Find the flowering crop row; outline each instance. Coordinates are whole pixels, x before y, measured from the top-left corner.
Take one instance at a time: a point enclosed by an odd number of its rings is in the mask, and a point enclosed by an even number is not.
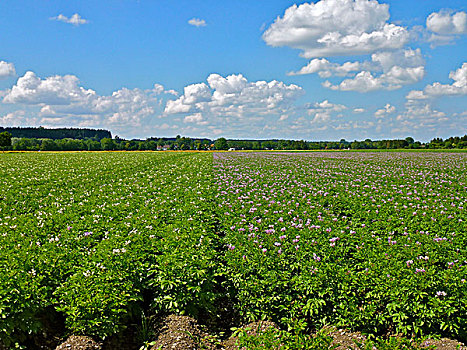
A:
[[[27,343],[33,334],[42,333],[47,326],[63,319],[64,334],[83,334],[104,337],[114,334],[139,317],[142,312],[188,314],[213,321],[224,315],[240,315],[244,321],[265,318],[295,329],[319,328],[326,323],[374,333],[443,334],[467,340],[467,215],[464,208],[467,198],[467,154],[403,153],[135,153],[2,154],[0,163],[0,344]]]
[[[104,337],[117,332],[149,303],[155,311],[196,314],[201,311],[212,310],[215,298],[214,289],[215,254],[211,224],[213,220],[209,198],[212,185],[212,158],[197,154],[112,153],[113,154],[11,154],[0,157],[0,284],[0,340],[7,345],[27,341],[29,334],[42,333],[44,326],[64,317],[67,333],[93,335]]]
[[[329,323],[379,334],[389,332],[408,334],[441,333],[465,339],[467,335],[467,215],[465,209],[467,198],[467,158],[465,154],[349,153],[311,153],[307,154],[261,153],[227,154],[216,154],[214,163],[219,215],[226,235],[226,272],[237,291],[238,307],[244,317],[250,319],[269,318],[292,327],[319,326]]]

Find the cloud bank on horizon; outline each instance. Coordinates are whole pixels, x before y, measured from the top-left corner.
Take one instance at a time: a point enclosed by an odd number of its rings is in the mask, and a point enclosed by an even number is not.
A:
[[[298,60],[304,60],[301,68],[295,69],[291,59],[289,67],[278,73],[278,78],[250,80],[240,70],[232,74],[205,73],[206,81],[186,82],[181,92],[167,88],[155,81],[150,89],[123,87],[103,95],[85,86],[75,74],[39,76],[32,66],[18,77],[16,61],[0,60],[0,78],[5,86],[0,92],[0,126],[73,126],[107,128],[124,137],[170,136],[177,134],[204,137],[326,139],[388,138],[414,136],[422,139],[467,133],[467,65],[465,53],[454,57],[457,65],[442,76],[436,69],[436,50],[455,48],[457,42],[464,42],[467,31],[467,12],[457,9],[440,9],[430,12],[422,26],[405,26],[390,17],[391,2],[385,3],[375,0],[322,0],[290,6],[267,26],[257,42],[271,48],[283,47],[299,51]],[[48,19],[64,22],[77,27],[90,22],[77,13],[68,18],[62,14]],[[205,19],[194,17],[184,22],[207,30],[222,24],[213,20],[208,27]],[[176,65],[168,64],[168,68],[176,69]],[[454,101],[446,106],[447,99]],[[271,49],[270,56],[278,49]]]

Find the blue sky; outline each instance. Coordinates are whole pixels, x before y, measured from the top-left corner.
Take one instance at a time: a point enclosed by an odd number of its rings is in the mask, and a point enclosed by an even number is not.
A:
[[[0,126],[92,127],[108,129],[124,138],[183,135],[196,137],[261,138],[283,138],[317,140],[404,138],[410,136],[423,141],[467,133],[467,5],[465,0],[434,1],[430,0],[388,1],[377,0],[263,1],[192,1],[156,0],[70,1],[1,1],[0,102]]]

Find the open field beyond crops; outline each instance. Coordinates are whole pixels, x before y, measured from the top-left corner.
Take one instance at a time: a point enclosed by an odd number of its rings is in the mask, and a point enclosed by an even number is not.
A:
[[[59,339],[71,334],[90,335],[102,339],[146,318],[169,314],[187,314],[220,331],[263,317],[293,332],[308,332],[329,325],[375,334],[430,335],[448,336],[466,342],[467,336],[467,153],[355,153],[351,152],[275,153],[136,153],[22,153],[0,154],[0,339],[8,349],[19,343],[32,349],[36,337],[48,334]]]

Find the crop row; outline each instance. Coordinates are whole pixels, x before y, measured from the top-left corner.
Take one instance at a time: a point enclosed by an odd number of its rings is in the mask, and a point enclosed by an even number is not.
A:
[[[214,268],[216,251],[211,227],[213,220],[209,198],[212,185],[212,158],[197,154],[72,154],[51,154],[15,154],[2,156],[0,171],[0,253],[0,337],[7,346],[28,341],[28,335],[43,332],[45,326],[64,317],[66,333],[94,335],[103,338],[115,333],[148,307],[157,312],[189,313],[195,316],[201,310],[211,310],[214,299]]]
[[[467,217],[465,207],[467,196],[467,164],[465,154],[408,154],[404,153],[364,154],[326,153],[296,154],[249,153],[232,155],[224,153],[215,156],[214,164],[218,204],[222,211],[222,222],[226,235],[226,268],[237,293],[239,311],[248,319],[268,318],[293,328],[319,327],[331,324],[378,334],[445,334],[466,339],[467,321]]]
[[[331,324],[378,334],[442,334],[466,340],[467,318],[467,216],[464,208],[467,196],[466,154],[396,153],[105,153],[3,154],[0,159],[0,339],[5,345],[25,344],[48,327],[62,328],[61,334],[86,334],[103,338],[116,333],[148,312],[154,315],[165,313],[189,314],[206,323],[237,315],[236,321],[269,319],[298,332]]]

